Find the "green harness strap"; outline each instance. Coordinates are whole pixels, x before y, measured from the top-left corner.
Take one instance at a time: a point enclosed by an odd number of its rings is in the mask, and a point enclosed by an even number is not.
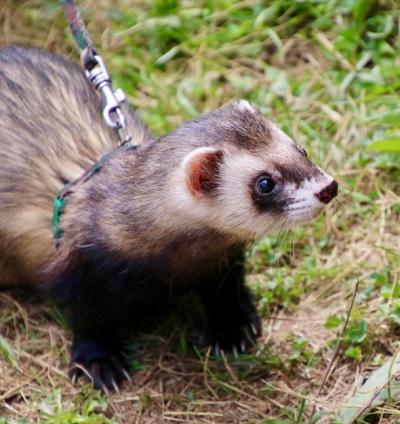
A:
[[[57,240],[61,238],[63,234],[63,231],[62,231],[59,226],[62,213],[63,214],[67,201],[67,199],[63,199],[58,195],[54,198],[53,205],[53,214],[51,222],[51,226],[54,240]]]
[[[56,248],[59,244],[59,241],[63,235],[63,231],[60,227],[60,223],[61,217],[64,212],[68,200],[67,197],[74,192],[73,188],[79,183],[83,183],[87,181],[100,171],[103,167],[113,156],[122,151],[133,150],[137,148],[137,145],[127,144],[119,146],[109,152],[105,155],[83,174],[78,178],[66,184],[62,190],[58,193],[53,202],[53,214],[51,222],[52,232]]]

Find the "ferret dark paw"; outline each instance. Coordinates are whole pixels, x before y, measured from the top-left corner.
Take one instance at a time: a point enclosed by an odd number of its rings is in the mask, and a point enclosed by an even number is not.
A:
[[[224,323],[216,322],[212,324],[209,324],[208,329],[202,339],[202,345],[207,345],[212,347],[212,353],[219,357],[221,351],[225,353],[230,353],[237,357],[239,353],[243,353],[256,344],[257,339],[261,333],[261,326],[259,318],[255,313],[245,319],[238,321],[233,320],[230,323],[226,321]]]
[[[92,381],[94,388],[100,390],[108,395],[111,391],[119,393],[119,386],[123,380],[132,381],[127,370],[127,366],[125,356],[121,349],[95,341],[81,340],[74,342],[71,358],[71,362],[69,372],[69,377],[72,384],[76,383],[80,376],[86,375]]]

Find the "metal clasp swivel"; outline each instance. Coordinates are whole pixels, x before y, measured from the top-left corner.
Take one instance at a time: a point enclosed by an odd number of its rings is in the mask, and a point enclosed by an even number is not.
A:
[[[98,63],[90,70],[85,70],[87,78],[91,81],[94,86],[102,95],[104,105],[103,110],[103,117],[108,126],[112,128],[116,131],[118,139],[118,145],[123,145],[131,140],[131,136],[128,131],[125,118],[120,107],[127,100],[122,89],[116,89],[114,92],[111,85],[111,80],[103,61],[101,57],[95,54],[94,59]]]

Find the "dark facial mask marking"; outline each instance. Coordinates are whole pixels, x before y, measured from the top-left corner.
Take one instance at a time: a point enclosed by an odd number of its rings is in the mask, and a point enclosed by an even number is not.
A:
[[[278,172],[280,173],[285,184],[295,184],[296,188],[298,188],[305,182],[322,175],[320,170],[312,162],[303,157],[299,158],[300,159],[289,164],[276,164],[275,166]]]
[[[258,212],[263,213],[267,212],[273,214],[278,215],[282,214],[285,207],[293,201],[293,198],[289,197],[285,195],[283,185],[277,184],[274,188],[270,193],[262,194],[256,189],[256,185],[258,180],[259,180],[260,176],[254,177],[249,185],[252,200]]]

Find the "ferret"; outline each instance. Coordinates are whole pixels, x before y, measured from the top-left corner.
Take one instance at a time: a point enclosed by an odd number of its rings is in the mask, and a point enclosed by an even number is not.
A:
[[[189,121],[156,140],[127,105],[124,109],[136,149],[119,149],[97,174],[73,188],[60,220],[61,237],[58,248],[54,246],[51,225],[54,198],[67,183],[76,179],[115,146],[115,134],[101,119],[101,100],[79,66],[63,58],[33,48],[5,47],[0,49],[0,281],[3,286],[29,285],[42,288],[63,308],[73,331],[70,377],[74,384],[84,368],[96,388],[106,391],[118,390],[118,385],[127,378],[124,330],[178,294],[190,291],[196,292],[203,306],[205,318],[204,342],[216,351],[243,352],[254,344],[261,331],[260,321],[249,290],[244,283],[246,245],[266,235],[312,219],[337,195],[338,185],[334,179],[309,160],[305,151],[247,101],[241,100]]]

